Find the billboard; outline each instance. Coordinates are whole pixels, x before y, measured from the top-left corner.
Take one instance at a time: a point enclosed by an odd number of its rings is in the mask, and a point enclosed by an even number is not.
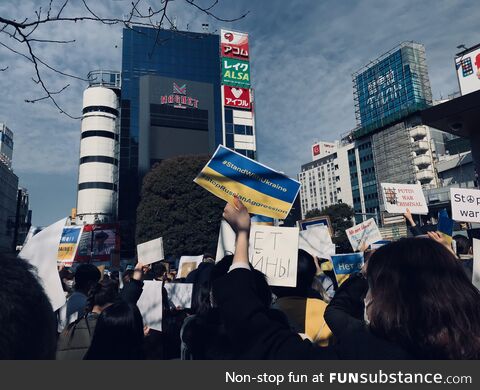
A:
[[[480,89],[480,47],[477,46],[475,50],[469,49],[471,51],[464,52],[460,55],[457,55],[455,59],[455,63],[460,90],[461,94],[464,95],[476,91]]]
[[[331,154],[336,151],[336,146],[334,143],[318,142],[319,143],[315,143],[312,147],[312,155],[313,161]]]
[[[411,42],[401,44],[398,49],[390,52],[373,61],[371,65],[364,68],[353,75],[354,89],[354,94],[356,105],[356,115],[357,121],[362,130],[354,133],[355,137],[375,130],[380,127],[387,125],[412,113],[423,109],[431,105],[431,92],[424,50],[422,45]]]
[[[82,226],[73,226],[69,227],[65,227],[62,232],[58,249],[57,261],[62,263],[67,266],[72,265],[75,257],[79,240],[82,230]]]
[[[221,56],[226,57],[247,60],[249,59],[249,47],[248,34],[244,33],[237,32],[221,29]]]
[[[84,225],[82,234],[81,234],[78,246],[77,254],[75,258],[75,262],[98,262],[103,263],[116,262],[120,247],[119,230],[117,224],[98,224],[94,225]]]
[[[251,97],[250,90],[245,88],[235,87],[225,85],[223,86],[224,96],[224,106],[245,109],[251,110]]]
[[[222,84],[227,85],[239,86],[246,88],[250,87],[250,65],[248,61],[239,60],[230,58],[222,58]]]

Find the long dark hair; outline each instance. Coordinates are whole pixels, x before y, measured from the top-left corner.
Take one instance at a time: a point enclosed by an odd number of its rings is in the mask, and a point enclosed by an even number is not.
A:
[[[468,279],[459,261],[442,245],[428,238],[407,238],[384,246],[374,252],[368,262],[367,273],[371,299],[371,303],[368,308],[369,326],[374,334],[397,343],[418,358],[427,359],[480,359],[480,293]]]
[[[84,358],[86,360],[136,360],[144,358],[143,349],[143,320],[137,306],[122,302],[118,302],[106,308],[99,317],[97,323],[91,345]]]
[[[117,281],[109,279],[103,279],[90,289],[87,299],[87,304],[85,309],[87,313],[91,312],[96,305],[102,307],[108,304],[114,303],[118,299],[119,293],[119,285]]]

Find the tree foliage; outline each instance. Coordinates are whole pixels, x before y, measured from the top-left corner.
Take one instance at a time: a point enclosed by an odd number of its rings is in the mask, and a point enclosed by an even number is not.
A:
[[[137,219],[136,236],[137,244],[159,237],[163,237],[165,255],[177,257],[184,255],[197,255],[207,253],[215,254],[221,218],[225,202],[217,198],[193,182],[194,179],[210,158],[206,156],[185,156],[165,160],[153,167],[151,171],[145,176],[142,187],[140,204],[137,210]]]
[[[342,253],[351,252],[352,249],[349,242],[346,232],[347,229],[353,226],[352,220],[354,216],[354,209],[343,203],[338,203],[326,207],[321,210],[317,209],[312,210],[306,213],[306,218],[312,218],[320,216],[329,216],[332,226],[333,234],[332,241],[337,245],[337,252]]]

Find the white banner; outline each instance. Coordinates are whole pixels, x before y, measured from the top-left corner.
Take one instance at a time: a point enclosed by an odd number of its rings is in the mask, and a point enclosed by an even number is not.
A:
[[[29,239],[20,252],[18,256],[28,262],[36,268],[38,277],[49,299],[54,311],[58,310],[65,304],[66,300],[57,268],[57,259],[60,241],[66,221],[66,218],[47,227],[37,234]]]
[[[480,190],[472,189],[451,188],[450,191],[451,195],[452,217],[453,220],[461,222],[480,222]]]
[[[193,289],[193,283],[165,283],[164,287],[167,291],[169,302],[172,306],[176,308],[187,309],[191,308],[192,295]]]
[[[411,211],[412,214],[428,214],[428,208],[422,188],[420,184],[405,184],[385,183],[381,183],[382,195],[387,213],[402,214],[406,212],[407,208]]]
[[[330,235],[328,227],[323,225],[315,225],[305,230],[299,232],[299,248],[304,250],[311,255],[316,257],[320,259],[331,259],[331,256],[335,254],[335,244],[333,244]]]
[[[295,287],[296,285],[298,256],[299,228],[276,227],[261,225],[252,225],[250,233],[250,246],[249,251],[250,261],[254,268],[259,270],[267,276],[268,283],[273,286]]]
[[[362,246],[366,246],[367,247],[374,243],[383,240],[382,236],[374,219],[372,218],[362,223],[346,230],[347,236],[354,251],[359,251]]]
[[[138,245],[137,246],[138,262],[146,265],[154,263],[163,260],[164,256],[163,240],[161,237]]]

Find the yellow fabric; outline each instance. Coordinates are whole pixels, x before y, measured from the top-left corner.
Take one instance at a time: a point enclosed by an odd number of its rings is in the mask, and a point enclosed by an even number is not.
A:
[[[323,301],[319,299],[313,298],[308,298],[306,303],[305,322],[305,334],[315,343],[321,346],[327,346],[331,337],[332,337],[332,333],[330,329],[326,323],[324,318],[324,314],[327,304]]]

